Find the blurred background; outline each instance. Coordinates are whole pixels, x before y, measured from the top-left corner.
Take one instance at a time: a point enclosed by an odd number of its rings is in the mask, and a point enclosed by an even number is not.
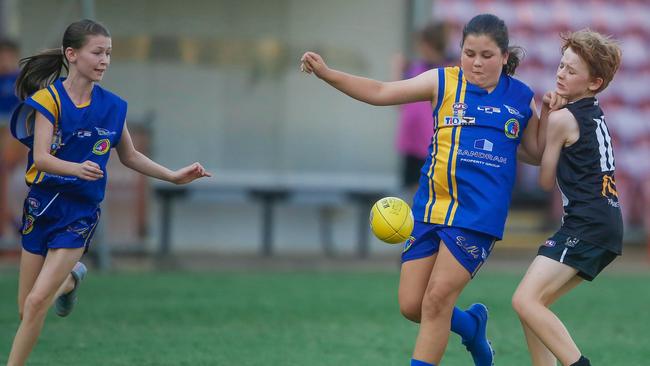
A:
[[[647,322],[650,214],[650,92],[650,3],[646,0],[453,0],[154,0],[109,1],[93,0],[0,0],[0,272],[0,363],[5,357],[17,326],[15,298],[20,247],[18,229],[26,188],[23,181],[26,151],[11,138],[5,126],[13,104],[12,86],[17,58],[60,45],[64,28],[83,16],[103,22],[112,33],[113,49],[111,65],[102,85],[129,100],[127,121],[137,148],[160,163],[175,169],[198,160],[215,175],[183,188],[146,179],[121,166],[115,154],[108,169],[109,183],[100,226],[88,256],[93,269],[71,322],[51,317],[33,359],[35,365],[217,365],[222,364],[257,365],[406,364],[418,328],[399,317],[396,295],[401,247],[381,243],[369,232],[368,217],[371,205],[381,196],[396,195],[411,201],[413,187],[410,175],[431,135],[431,106],[373,107],[348,98],[314,77],[299,73],[299,59],[306,50],[318,51],[332,68],[381,80],[406,78],[430,68],[458,64],[462,26],[477,13],[492,12],[507,22],[512,44],[522,46],[528,53],[515,75],[535,89],[538,106],[542,94],[553,87],[560,50],[559,32],[589,27],[618,38],[623,50],[623,67],[600,98],[615,145],[617,187],[625,218],[625,253],[595,285],[581,287],[556,309],[569,318],[575,337],[603,364],[647,365]],[[489,327],[501,365],[525,365],[528,359],[518,320],[510,308],[509,297],[540,244],[560,226],[561,202],[557,192],[545,193],[537,187],[537,168],[521,165],[505,235],[484,269],[458,303],[487,302],[494,320]],[[468,355],[454,338],[445,359],[450,364],[468,364]],[[593,334],[608,334],[594,341]]]
[[[649,178],[650,126],[642,116],[650,113],[650,58],[648,54],[650,4],[646,1],[447,1],[443,0],[267,1],[207,1],[135,0],[127,3],[86,0],[1,0],[0,35],[16,42],[22,57],[59,45],[65,25],[83,16],[101,20],[112,32],[114,48],[111,67],[103,85],[129,100],[128,124],[136,136],[136,146],[162,164],[175,168],[200,160],[216,177],[181,190],[144,179],[115,162],[109,167],[110,181],[95,255],[192,253],[286,255],[318,253],[368,256],[377,253],[397,254],[400,249],[383,245],[368,235],[364,219],[373,200],[384,195],[400,195],[410,200],[411,192],[404,184],[399,146],[400,111],[399,107],[372,107],[346,97],[317,79],[298,72],[300,54],[310,49],[321,53],[331,67],[381,80],[403,78],[410,61],[423,58],[417,33],[434,21],[445,29],[442,53],[430,66],[457,64],[462,25],[478,12],[494,12],[509,25],[512,44],[524,47],[528,54],[516,75],[535,89],[537,97],[554,86],[554,73],[559,57],[559,32],[589,27],[619,38],[624,52],[622,69],[600,98],[616,145],[617,185],[626,219],[626,241],[630,246],[645,247],[650,217],[646,208],[650,195]],[[560,198],[540,191],[536,182],[537,168],[522,164],[503,247],[534,247],[560,223]],[[25,188],[22,183],[23,153],[3,136],[2,251],[18,250],[16,228]]]

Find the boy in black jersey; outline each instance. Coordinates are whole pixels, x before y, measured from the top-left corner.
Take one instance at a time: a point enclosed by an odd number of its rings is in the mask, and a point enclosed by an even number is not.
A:
[[[620,66],[621,52],[615,41],[588,29],[563,35],[562,57],[557,72],[556,94],[568,101],[566,107],[550,113],[546,135],[546,143],[541,163],[540,186],[549,191],[557,184],[562,194],[564,215],[561,228],[541,246],[536,257],[519,285],[512,299],[513,306],[520,318],[534,366],[555,366],[558,359],[562,365],[583,366],[590,365],[589,360],[583,356],[563,324],[548,307],[559,298],[584,280],[592,280],[621,253],[623,226],[614,177],[615,170],[612,143],[603,114],[594,95],[605,89]]]

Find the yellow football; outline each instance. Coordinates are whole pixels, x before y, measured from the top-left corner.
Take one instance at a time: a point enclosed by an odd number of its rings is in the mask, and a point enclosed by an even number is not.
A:
[[[396,197],[385,197],[376,202],[373,206],[370,213],[370,225],[373,233],[380,240],[390,244],[397,244],[406,241],[411,234],[414,223],[413,215],[411,209],[407,203],[401,199]]]

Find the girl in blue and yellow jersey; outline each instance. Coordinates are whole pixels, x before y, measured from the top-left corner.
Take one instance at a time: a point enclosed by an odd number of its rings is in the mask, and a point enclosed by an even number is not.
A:
[[[69,314],[76,300],[76,290],[87,269],[78,261],[87,250],[100,216],[99,204],[103,200],[107,179],[106,168],[111,148],[115,148],[123,164],[145,175],[179,184],[188,183],[198,178],[210,176],[198,162],[173,172],[154,162],[135,149],[125,121],[127,102],[98,85],[109,65],[112,46],[110,35],[105,26],[90,20],[83,20],[70,24],[64,34],[61,48],[44,52],[21,61],[22,68],[16,84],[18,95],[23,100],[12,116],[11,126],[13,135],[30,148],[26,181],[30,189],[24,205],[18,303],[21,322],[13,343],[8,362],[9,366],[24,365],[40,334],[48,309],[56,299],[56,313],[61,316]],[[59,78],[63,67],[68,71],[66,78]]]
[[[493,364],[493,352],[486,335],[487,309],[483,304],[474,304],[464,311],[454,306],[458,296],[488,257],[496,240],[502,237],[516,172],[516,159],[538,164],[544,142],[531,88],[512,77],[519,62],[517,48],[509,48],[508,31],[503,21],[494,15],[484,14],[472,18],[463,31],[460,67],[449,67],[430,70],[410,79],[394,82],[381,82],[348,74],[328,68],[321,56],[312,52],[305,53],[301,60],[302,71],[314,74],[350,97],[375,105],[390,105],[429,100],[434,108],[432,124],[434,133],[426,162],[422,169],[413,209],[416,221],[412,236],[405,244],[399,291],[400,308],[405,317],[421,324],[411,363],[418,366],[434,365],[440,362],[447,344],[450,329],[461,336],[476,365],[489,366]],[[550,107],[546,104],[542,111],[543,119]]]

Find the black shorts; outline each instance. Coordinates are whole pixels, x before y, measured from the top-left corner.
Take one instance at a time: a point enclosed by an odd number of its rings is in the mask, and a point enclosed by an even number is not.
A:
[[[587,281],[591,281],[608,265],[617,257],[616,253],[566,234],[558,232],[548,239],[538,250],[538,254],[560,262],[578,270],[578,275]]]
[[[421,158],[410,155],[403,156],[402,177],[402,183],[404,187],[410,187],[418,184],[422,168],[426,160]]]

